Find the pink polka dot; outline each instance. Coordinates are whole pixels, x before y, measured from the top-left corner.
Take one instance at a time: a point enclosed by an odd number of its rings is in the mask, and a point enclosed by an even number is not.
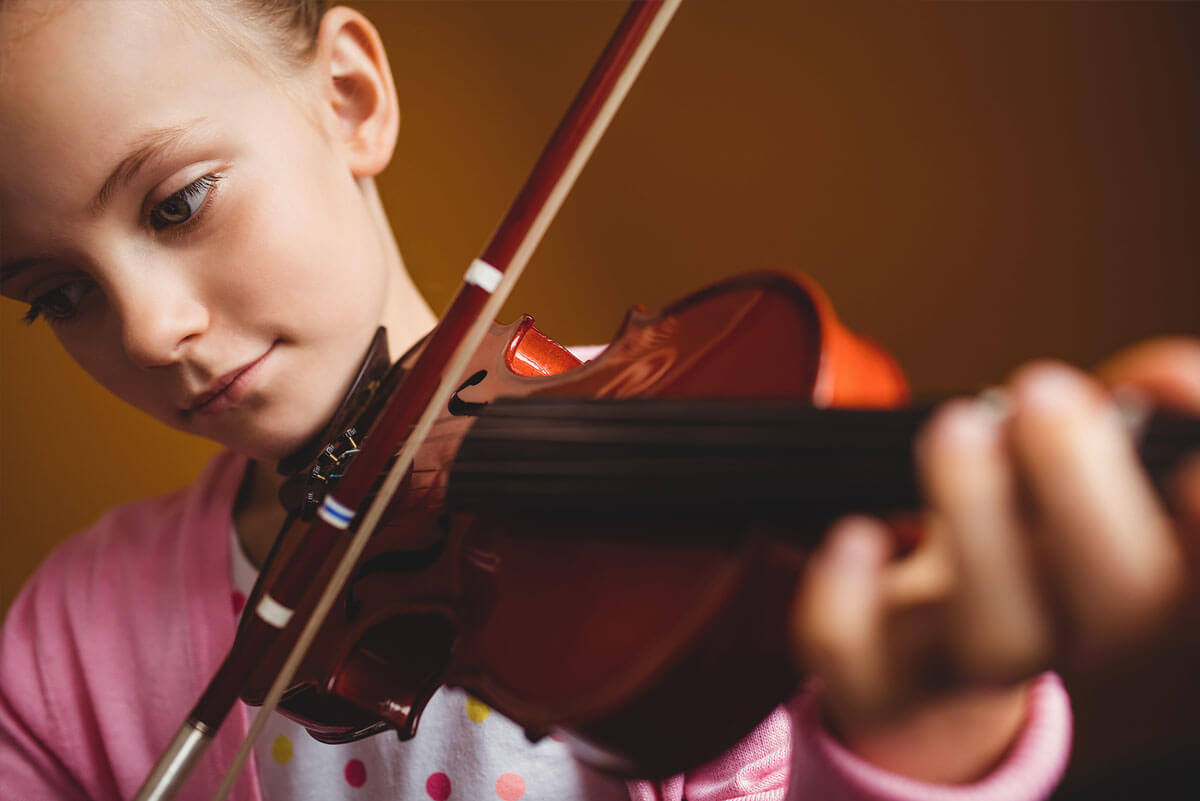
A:
[[[235,616],[240,614],[244,608],[247,600],[245,595],[238,591],[233,591],[231,598],[233,611]]]
[[[499,777],[496,783],[495,788],[497,796],[503,801],[518,801],[525,793],[526,788],[523,778],[517,774],[513,773],[505,773]]]
[[[366,771],[364,763],[358,759],[352,759],[347,762],[344,773],[347,783],[353,787],[360,787],[364,785],[366,781]]]
[[[433,801],[447,801],[451,793],[451,783],[449,778],[445,773],[439,772],[435,772],[428,777],[426,784],[426,792]]]

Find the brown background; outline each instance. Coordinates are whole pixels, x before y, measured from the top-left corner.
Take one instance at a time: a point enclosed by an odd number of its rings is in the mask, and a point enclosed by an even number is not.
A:
[[[632,302],[655,307],[720,276],[760,267],[802,268],[821,281],[849,325],[883,343],[902,361],[920,395],[970,389],[993,383],[1022,360],[1046,355],[1088,366],[1125,343],[1158,333],[1200,333],[1200,85],[1200,3],[810,3],[693,0],[685,4],[509,304],[504,319],[529,311],[553,337],[568,343],[604,342]],[[396,159],[380,183],[407,264],[436,310],[441,308],[494,226],[624,8],[613,2],[359,2],[382,30],[397,80],[404,117]],[[181,486],[193,476],[213,447],[167,430],[104,396],[60,354],[45,326],[21,327],[18,304],[0,303],[0,502],[3,524],[0,599],[4,607],[52,544],[114,503]]]

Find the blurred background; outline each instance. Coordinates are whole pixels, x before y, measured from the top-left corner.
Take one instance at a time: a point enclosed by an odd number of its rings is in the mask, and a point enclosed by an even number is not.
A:
[[[823,284],[845,322],[896,354],[919,396],[970,391],[998,382],[1021,361],[1048,355],[1086,367],[1139,338],[1170,333],[1200,334],[1200,15],[1198,3],[819,3],[689,0],[678,15],[528,270],[502,318],[531,313],[541,329],[565,344],[604,343],[633,303],[655,308],[730,273],[770,267],[804,270]],[[625,8],[619,2],[429,2],[353,2],[378,23],[391,59],[404,115],[395,160],[379,184],[407,263],[435,310],[441,310],[509,203]],[[107,397],[65,359],[44,324],[24,328],[18,303],[0,302],[0,502],[3,518],[0,601],[6,609],[23,581],[52,545],[111,505],[186,485],[215,447],[171,431]],[[1153,754],[1161,719],[1140,700],[1119,735],[1088,732],[1089,703],[1110,709],[1114,699],[1093,697],[1077,688],[1081,729],[1075,774],[1086,777],[1129,741]]]

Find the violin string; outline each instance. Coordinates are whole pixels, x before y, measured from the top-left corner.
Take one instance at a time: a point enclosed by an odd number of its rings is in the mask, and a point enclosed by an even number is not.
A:
[[[469,433],[451,471],[448,501],[456,510],[515,510],[549,507],[570,513],[594,514],[658,513],[662,515],[702,517],[731,512],[787,520],[797,519],[797,504],[820,518],[829,508],[876,496],[883,509],[915,499],[911,465],[911,440],[925,413],[918,409],[879,411],[816,410],[799,403],[649,399],[608,404],[592,400],[504,401]]]
[[[685,401],[674,399],[642,399],[615,402],[564,398],[499,400],[466,436],[449,474],[447,504],[457,511],[515,511],[550,507],[564,514],[646,514],[702,517],[735,507],[747,514],[789,521],[801,510],[820,519],[832,509],[878,513],[891,509],[912,508],[919,502],[912,453],[914,435],[929,414],[930,406],[871,411],[840,409],[815,410],[798,403]],[[1200,444],[1200,420],[1158,411],[1131,434],[1149,478],[1164,495],[1163,479],[1186,453]]]

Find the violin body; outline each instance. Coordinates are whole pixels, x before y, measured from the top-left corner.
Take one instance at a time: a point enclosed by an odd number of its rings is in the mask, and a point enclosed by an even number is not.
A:
[[[463,375],[461,387],[433,429],[280,706],[322,741],[345,742],[389,728],[404,738],[414,736],[423,706],[440,685],[460,686],[524,727],[532,738],[552,733],[568,741],[578,756],[603,769],[631,776],[663,776],[705,761],[727,748],[794,692],[800,675],[789,648],[788,611],[805,556],[793,533],[737,521],[737,510],[717,518],[671,515],[562,519],[512,505],[491,515],[447,508],[447,487],[457,455],[480,410],[499,398],[735,398],[813,406],[891,407],[908,399],[905,382],[894,362],[877,347],[841,328],[822,292],[804,278],[782,273],[744,275],[701,290],[655,314],[633,309],[605,352],[584,365],[537,330],[528,316],[509,326],[495,325]],[[242,693],[251,704],[262,700],[274,676],[253,676]],[[297,543],[289,529],[263,571],[264,579]],[[700,721],[681,735],[679,721]]]

